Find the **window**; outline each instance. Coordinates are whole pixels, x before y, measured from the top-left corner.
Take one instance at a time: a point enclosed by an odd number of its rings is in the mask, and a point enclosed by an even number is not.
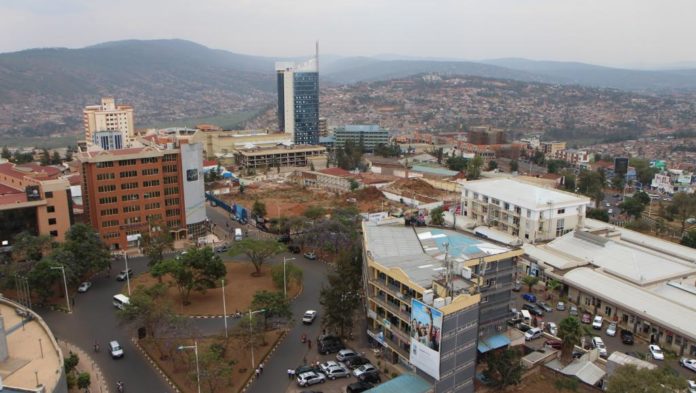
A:
[[[116,238],[120,237],[119,233],[117,232],[108,232],[103,235],[103,238],[108,239]]]
[[[54,213],[55,211],[55,206],[49,206],[51,205],[47,206],[47,212],[50,213]]]
[[[138,172],[135,170],[131,170],[133,171],[128,171],[120,172],[119,178],[137,177],[138,176]]]
[[[605,306],[605,313],[606,317],[610,317],[612,313],[612,311],[611,307],[607,306]]]
[[[585,306],[590,306],[591,304],[591,299],[589,297],[585,297]]]
[[[143,176],[156,175],[159,173],[159,169],[157,168],[150,168],[142,170],[142,174]]]
[[[558,209],[557,212],[557,214],[563,214],[565,213],[565,209]]]
[[[54,230],[50,231],[50,236],[52,237],[56,237],[58,236],[58,232],[57,230]]]
[[[171,228],[177,228],[181,226],[181,221],[179,220],[169,220],[171,221],[167,221],[167,226]]]
[[[115,179],[115,174],[110,172],[111,173],[105,173],[97,174],[97,180],[106,180]]]
[[[102,185],[98,187],[98,192],[112,192],[116,190],[116,186],[112,184],[110,185]]]
[[[131,201],[138,200],[139,198],[139,194],[127,194],[122,196],[122,201]]]
[[[531,218],[531,209],[527,209],[526,212],[526,214],[527,218]]]
[[[558,219],[557,221],[556,236],[558,237],[564,234],[564,219]]]
[[[123,207],[123,211],[124,213],[135,212],[140,211],[140,206],[138,205],[133,205],[131,206],[125,206]]]
[[[156,163],[158,162],[158,158],[156,157],[150,157],[148,158],[142,158],[141,161],[142,164],[152,163]]]
[[[165,154],[163,157],[162,161],[165,162],[176,161],[177,159],[177,155],[175,154]]]
[[[181,213],[180,209],[167,209],[166,212],[166,216],[168,217],[179,216]]]
[[[48,220],[48,224],[51,225],[56,225],[57,220],[55,219],[57,218],[49,218]]]
[[[488,301],[488,296],[484,296],[482,297],[481,298],[480,304],[481,302],[481,304],[489,302]]]
[[[108,220],[102,222],[102,227],[108,227],[117,226],[119,225],[119,221],[117,220]]]
[[[136,224],[141,222],[141,217],[139,216],[133,216],[135,217],[131,217],[125,218],[124,223],[125,224],[127,225],[132,224]]]
[[[179,198],[169,198],[165,200],[165,206],[173,206],[181,204]]]
[[[485,281],[485,286],[487,287],[494,286],[496,283],[496,279],[494,278],[490,278]]]
[[[45,193],[45,197],[48,198],[53,198],[53,192],[49,191],[46,191]]]
[[[120,160],[119,162],[119,166],[127,166],[136,165],[136,160],[134,159],[130,159],[126,160]]]
[[[153,203],[149,203],[145,204],[144,209],[146,210],[150,210],[160,208],[160,202],[151,202]]]
[[[177,166],[175,165],[167,165],[163,166],[163,171],[164,173],[168,173],[177,172]]]
[[[113,208],[111,209],[105,209],[100,211],[100,216],[113,215],[114,215],[118,214],[118,210],[117,208]]]
[[[107,204],[116,203],[117,201],[117,197],[115,196],[110,196],[112,197],[108,197],[100,198],[99,201],[100,204]]]
[[[164,184],[174,184],[178,183],[178,179],[177,176],[165,176],[164,179]]]
[[[168,187],[170,188],[165,188],[164,193],[166,195],[174,195],[179,193],[178,187]]]
[[[145,218],[149,221],[148,222],[160,220],[162,219],[162,215],[160,214],[152,214],[150,215],[149,215]]]
[[[149,199],[153,198],[160,197],[160,192],[158,191],[150,191],[152,192],[147,192],[143,194],[143,199]]]
[[[143,187],[153,187],[161,185],[159,180],[151,180],[149,181],[144,181],[143,183]]]
[[[115,166],[113,161],[109,161],[107,162],[97,162],[96,164],[96,168],[106,168]]]

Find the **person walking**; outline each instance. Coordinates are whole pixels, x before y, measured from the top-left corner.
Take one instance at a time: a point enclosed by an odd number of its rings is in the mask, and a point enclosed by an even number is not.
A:
[[[260,375],[260,369],[258,368],[256,368],[255,373],[256,378],[258,379]]]
[[[263,373],[264,368],[264,364],[262,361],[259,365],[259,369],[261,374]]]

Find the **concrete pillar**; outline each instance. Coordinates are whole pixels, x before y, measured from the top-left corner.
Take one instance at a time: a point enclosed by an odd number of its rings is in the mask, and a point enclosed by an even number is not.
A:
[[[0,314],[0,362],[4,362],[9,356],[7,337],[5,329],[4,321],[4,317]]]

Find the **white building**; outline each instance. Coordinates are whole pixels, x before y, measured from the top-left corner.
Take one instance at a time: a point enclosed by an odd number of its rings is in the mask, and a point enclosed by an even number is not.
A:
[[[570,193],[543,187],[512,179],[490,179],[467,182],[462,185],[462,208],[464,215],[475,221],[475,225],[486,225],[510,234],[519,238],[525,242],[534,242],[550,240],[569,232],[582,223],[585,217],[586,209],[591,203],[589,198]]]
[[[102,97],[100,105],[94,105],[86,106],[83,111],[83,120],[86,140],[92,142],[94,137],[94,133],[98,131],[118,131],[122,133],[125,140],[129,140],[133,139],[135,135],[133,115],[133,107],[129,105],[116,105],[113,97]]]

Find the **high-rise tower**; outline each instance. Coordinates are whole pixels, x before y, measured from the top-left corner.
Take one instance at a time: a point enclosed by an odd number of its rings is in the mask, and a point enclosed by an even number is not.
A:
[[[276,62],[278,98],[278,119],[279,129],[284,132],[293,134],[293,141],[297,144],[318,144],[319,140],[319,87],[318,56],[301,64],[297,64],[290,62]]]

